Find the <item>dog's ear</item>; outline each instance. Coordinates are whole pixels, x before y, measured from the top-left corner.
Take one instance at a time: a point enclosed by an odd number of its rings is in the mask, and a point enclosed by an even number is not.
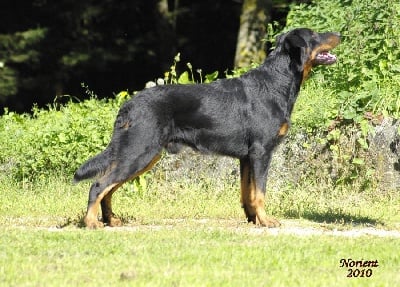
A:
[[[303,70],[303,67],[308,58],[307,51],[308,51],[306,42],[301,36],[296,33],[289,33],[285,38],[284,46],[292,61],[295,65],[298,70],[301,71]]]

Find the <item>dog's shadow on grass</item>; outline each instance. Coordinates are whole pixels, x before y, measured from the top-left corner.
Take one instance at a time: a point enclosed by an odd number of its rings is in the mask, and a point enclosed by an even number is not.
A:
[[[362,216],[358,216],[347,214],[331,212],[309,212],[301,216],[304,218],[314,222],[330,224],[352,225],[355,226],[359,225],[374,226],[380,226],[385,225],[383,221],[373,218]]]
[[[80,214],[79,212],[75,217],[70,217],[66,218],[61,222],[57,223],[57,228],[61,228],[60,229],[68,227],[85,228],[86,228],[86,226],[84,222],[85,213],[83,210]],[[137,218],[134,217],[128,214],[123,214],[118,218],[122,220],[123,225],[128,225],[132,223],[133,222],[137,222]],[[100,222],[103,219],[99,218]]]
[[[362,216],[346,214],[340,212],[338,213],[330,211],[322,212],[311,212],[313,211],[304,213],[301,217],[308,220],[319,223],[330,224],[335,224],[357,226],[383,226],[386,224],[384,222],[378,219]],[[79,228],[86,228],[83,220],[85,213],[83,212],[78,214],[74,217],[68,217],[62,222],[57,225],[58,228],[63,228],[73,226]],[[125,225],[137,220],[135,217],[130,216],[126,215],[121,216],[120,218]],[[293,218],[293,213],[284,214],[286,218]]]
[[[78,214],[74,217],[69,217],[64,220],[63,221],[58,223],[57,228],[63,229],[64,228],[74,226],[72,227],[83,228],[85,227],[84,221],[83,221],[85,213],[82,210],[82,212]]]

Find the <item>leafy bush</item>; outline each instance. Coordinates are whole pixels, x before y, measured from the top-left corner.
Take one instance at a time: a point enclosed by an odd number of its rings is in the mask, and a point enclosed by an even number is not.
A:
[[[24,114],[20,115],[13,112],[6,112],[0,119],[0,143],[2,150],[0,157],[0,169],[18,180],[26,179],[30,180],[39,177],[44,177],[56,173],[72,175],[76,168],[86,160],[104,148],[110,139],[113,122],[122,97],[115,100],[98,100],[94,98],[80,103],[70,103],[59,108],[53,106],[46,109],[33,108],[32,115]]]
[[[342,43],[333,51],[338,57],[338,63],[332,66],[315,68],[312,76],[306,83],[296,104],[292,119],[294,128],[312,131],[315,135],[315,130],[323,131],[322,137],[318,140],[325,143],[339,172],[337,183],[345,184],[361,174],[368,180],[372,166],[367,163],[364,153],[369,147],[369,135],[373,134],[374,130],[371,124],[379,123],[383,118],[388,116],[398,118],[400,114],[400,46],[400,3],[390,0],[348,0],[344,1],[336,0],[319,0],[307,4],[293,5],[288,16],[286,30],[298,27],[308,27],[316,31],[336,31],[342,34]],[[350,150],[342,139],[346,139],[353,144]]]
[[[286,29],[302,26],[306,26],[318,31],[339,31],[343,36],[342,44],[334,50],[340,59],[337,65],[316,69],[313,76],[304,87],[293,115],[294,127],[299,126],[312,130],[316,128],[327,127],[334,120],[340,123],[347,121],[358,123],[363,130],[359,145],[366,147],[365,115],[381,113],[397,117],[400,115],[400,30],[395,28],[400,24],[400,4],[389,0],[356,0],[352,1],[320,0],[308,5],[301,4],[293,7],[288,17]],[[70,103],[61,107],[51,106],[47,109],[34,108],[32,115],[20,115],[7,111],[0,119],[0,145],[2,149],[0,156],[0,171],[17,179],[32,179],[58,173],[71,176],[78,166],[90,157],[102,150],[109,143],[114,119],[120,105],[129,95],[125,92],[119,94],[116,99],[104,100],[91,99],[80,103]],[[176,66],[180,59],[178,54],[171,69],[159,83],[196,83],[195,74],[203,82],[211,82],[217,77],[217,73],[203,76],[200,70],[196,70],[199,76],[193,72],[191,64],[187,64],[189,71],[177,75]],[[240,76],[245,70],[234,71],[226,77]]]
[[[19,114],[6,111],[0,119],[0,145],[2,149],[0,156],[0,171],[17,180],[33,180],[46,177],[57,173],[71,178],[75,170],[86,160],[103,150],[109,142],[112,133],[113,123],[119,108],[130,96],[127,92],[121,92],[114,99],[98,100],[95,94],[89,90],[87,86],[83,85],[91,99],[78,103],[70,102],[63,106],[50,106],[46,109],[32,108],[32,114]],[[190,70],[178,75],[176,71],[176,67],[180,60],[179,53],[174,59],[174,63],[166,74],[164,79],[158,79],[156,84],[187,84],[196,82],[190,62],[186,65]],[[209,82],[215,80],[218,74],[202,75],[201,70],[197,70],[201,82]],[[137,189],[146,188],[145,176],[135,182]],[[149,81],[148,86],[157,85]]]
[[[301,113],[303,105],[309,105],[317,113],[324,111],[332,119],[336,118],[344,121],[359,122],[364,119],[366,113],[390,115],[396,117],[400,117],[400,28],[400,3],[390,0],[355,0],[351,1],[331,0],[318,0],[308,5],[304,4],[293,6],[288,16],[286,29],[303,26],[319,31],[336,31],[342,33],[342,42],[335,50],[339,60],[337,65],[316,69],[313,76],[304,89],[306,94],[310,86],[315,97],[324,97],[329,104],[327,107],[322,100],[317,107],[313,101],[300,101],[297,111]],[[304,113],[297,118],[310,117],[310,115]],[[315,122],[316,127],[321,123]]]

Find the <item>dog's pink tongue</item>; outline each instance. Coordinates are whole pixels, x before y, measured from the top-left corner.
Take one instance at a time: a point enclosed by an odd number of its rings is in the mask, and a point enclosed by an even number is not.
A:
[[[335,63],[337,59],[335,55],[328,52],[322,52],[317,55],[316,59],[319,64],[331,64]]]

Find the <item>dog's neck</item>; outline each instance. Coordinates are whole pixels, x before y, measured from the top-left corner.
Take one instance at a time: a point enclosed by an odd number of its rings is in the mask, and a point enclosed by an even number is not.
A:
[[[281,102],[282,106],[286,106],[285,114],[289,117],[291,113],[299,92],[303,77],[303,71],[299,71],[298,69],[293,67],[296,64],[291,60],[290,56],[284,53],[276,53],[269,56],[260,67],[256,69],[263,73],[263,78],[267,81],[273,81],[277,83],[277,86],[274,87],[275,91],[268,94],[278,95],[279,98],[274,99]]]

